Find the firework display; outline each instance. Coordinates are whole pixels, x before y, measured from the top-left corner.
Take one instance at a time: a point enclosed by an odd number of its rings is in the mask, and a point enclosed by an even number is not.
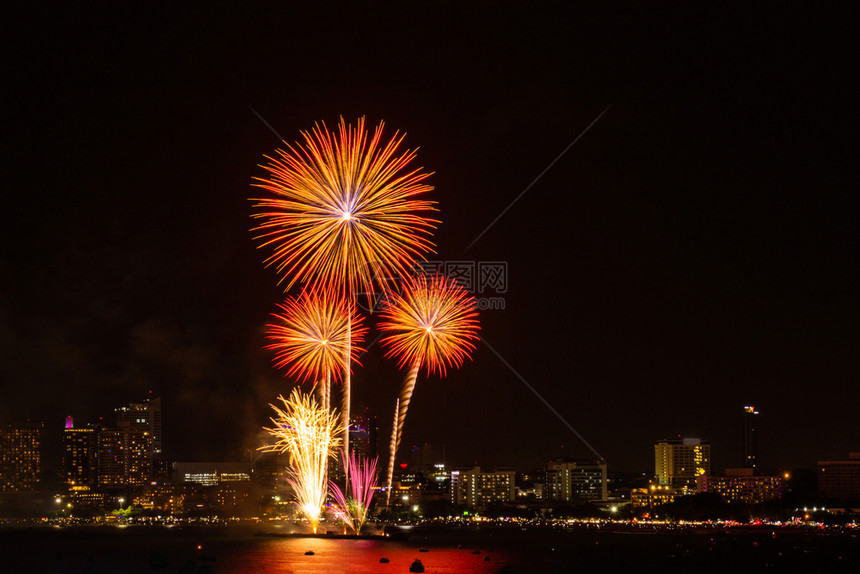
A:
[[[330,482],[330,489],[335,502],[330,508],[336,519],[340,520],[358,536],[367,519],[370,507],[376,487],[376,477],[377,459],[365,459],[358,456],[353,452],[347,457],[342,451],[342,460],[344,468],[348,470],[348,496],[344,493],[336,483]]]
[[[405,281],[401,293],[392,293],[381,315],[380,329],[388,334],[380,340],[387,349],[386,357],[397,357],[399,367],[410,365],[410,371],[404,382],[398,402],[398,406],[392,439],[387,486],[389,502],[393,471],[394,457],[399,446],[402,430],[419,371],[422,365],[426,365],[428,374],[437,373],[444,376],[448,367],[459,367],[475,348],[474,341],[478,340],[478,324],[475,299],[454,279],[444,276],[417,275]]]
[[[253,198],[253,218],[260,223],[253,229],[261,247],[274,250],[264,264],[274,265],[288,288],[297,282],[309,283],[353,304],[359,294],[364,293],[372,307],[377,286],[384,293],[392,280],[409,272],[415,260],[434,250],[429,235],[438,222],[426,215],[435,210],[434,203],[421,197],[433,188],[425,182],[431,174],[409,166],[415,158],[415,150],[399,151],[405,134],[395,133],[388,141],[383,140],[383,121],[370,136],[361,117],[353,127],[341,118],[338,129],[331,133],[323,122],[303,134],[304,141],[278,150],[263,167],[269,175],[256,179],[255,186],[271,193],[269,197]],[[348,347],[343,354],[344,367],[341,429],[344,450],[348,450],[351,382],[350,365],[351,352]],[[351,325],[347,323],[347,347]]]
[[[400,149],[405,137],[398,132],[384,138],[382,121],[370,132],[362,118],[350,125],[342,117],[336,129],[331,132],[323,122],[302,133],[302,140],[266,156],[264,177],[256,177],[253,185],[265,196],[252,198],[255,239],[259,248],[269,251],[264,265],[274,267],[287,291],[299,282],[305,286],[299,297],[286,297],[267,328],[267,350],[275,351],[274,364],[299,383],[311,380],[317,387],[319,401],[296,390],[275,409],[274,427],[265,429],[278,440],[265,449],[289,453],[289,479],[302,512],[316,530],[326,495],[326,467],[335,448],[340,446],[346,487],[331,483],[332,513],[357,535],[365,523],[375,487],[377,460],[363,460],[349,452],[349,427],[351,370],[367,332],[356,309],[358,297],[366,297],[371,309],[381,294],[386,302],[380,326],[388,355],[410,370],[396,403],[391,439],[388,484],[389,498],[395,458],[408,408],[420,368],[425,365],[429,374],[445,375],[446,369],[460,366],[473,351],[478,329],[474,298],[450,278],[419,276],[403,281],[401,294],[394,287],[414,270],[415,262],[434,250],[430,237],[438,222],[430,216],[437,208],[425,195],[434,188],[426,183],[431,174],[413,165],[417,151]],[[343,381],[340,423],[331,405],[331,382]]]
[[[335,433],[337,422],[337,414],[324,408],[309,394],[304,394],[295,388],[288,399],[279,396],[282,407],[270,405],[276,414],[270,419],[274,426],[266,429],[277,441],[273,444],[265,446],[262,450],[270,452],[283,452],[289,454],[290,462],[288,482],[293,489],[301,512],[307,519],[316,534],[322,508],[325,503],[327,491],[326,484],[326,470],[329,457],[334,457],[338,443]]]

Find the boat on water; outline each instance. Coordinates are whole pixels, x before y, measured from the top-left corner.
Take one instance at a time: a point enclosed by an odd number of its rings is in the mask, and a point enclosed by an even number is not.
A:
[[[415,573],[422,573],[425,571],[423,563],[419,559],[415,559],[411,565],[409,571]]]
[[[311,556],[315,555],[315,552],[311,550],[309,550],[305,552],[306,557],[307,556]]]
[[[388,558],[384,557],[383,557],[379,559],[380,564],[381,563],[389,563],[390,561]]]

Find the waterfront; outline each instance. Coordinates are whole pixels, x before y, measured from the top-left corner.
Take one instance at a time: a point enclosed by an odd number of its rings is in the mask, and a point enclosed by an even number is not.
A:
[[[814,529],[730,528],[650,528],[624,529],[604,526],[567,529],[526,528],[495,525],[476,527],[417,527],[407,530],[408,539],[346,539],[263,536],[260,529],[229,527],[177,528],[150,526],[50,527],[0,530],[3,572],[63,573],[70,574],[177,572],[181,573],[266,572],[289,574],[407,572],[412,561],[420,558],[427,572],[472,574],[573,572],[588,567],[605,571],[670,572],[694,569],[698,572],[854,572],[860,563],[860,542],[855,531],[823,531]]]

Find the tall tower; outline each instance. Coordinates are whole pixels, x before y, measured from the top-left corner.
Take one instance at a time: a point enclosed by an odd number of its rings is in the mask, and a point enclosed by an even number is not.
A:
[[[743,459],[742,464],[743,468],[752,468],[754,475],[757,471],[757,422],[759,413],[754,406],[744,406],[743,423]]]
[[[65,482],[76,487],[87,487],[94,488],[97,484],[98,458],[98,429],[91,426],[83,428],[74,428],[72,416],[66,418],[66,424],[63,435],[63,471]]]

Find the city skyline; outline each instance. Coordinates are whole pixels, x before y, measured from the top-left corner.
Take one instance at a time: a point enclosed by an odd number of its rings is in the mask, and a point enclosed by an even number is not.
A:
[[[392,490],[395,506],[414,511],[424,504],[430,512],[444,512],[445,505],[482,511],[496,504],[513,505],[521,509],[558,508],[585,505],[614,513],[621,504],[639,512],[695,494],[719,497],[723,504],[766,505],[772,510],[789,494],[790,500],[849,501],[856,499],[860,462],[860,452],[851,452],[837,460],[816,461],[818,499],[813,498],[808,469],[784,469],[764,476],[752,465],[719,470],[712,468],[710,441],[686,437],[654,441],[654,473],[610,472],[606,460],[555,458],[528,469],[447,460],[445,445],[418,444],[398,462],[393,488],[380,485],[376,459],[370,463],[374,473],[368,476],[368,493],[375,475],[381,491]],[[63,429],[61,473],[49,470],[44,454],[44,422],[0,426],[0,493],[35,494],[30,500],[38,505],[47,496],[62,508],[88,513],[125,503],[150,512],[159,509],[186,517],[195,508],[208,508],[217,512],[254,513],[256,499],[277,515],[281,505],[298,495],[284,453],[270,445],[228,460],[173,460],[165,458],[165,449],[154,447],[156,437],[164,437],[160,424],[162,408],[160,397],[148,397],[114,409],[114,420],[75,426],[72,416],[65,417]],[[370,454],[381,445],[373,445],[375,418],[367,411],[355,413],[350,431],[356,453]],[[343,470],[332,465],[330,477],[335,481],[344,480]],[[749,440],[744,440],[742,461],[749,461]],[[747,404],[742,409],[745,414],[760,414]]]
[[[446,445],[421,441],[406,444],[404,450],[399,452],[396,460],[399,465],[408,464],[410,468],[430,467],[429,460],[436,458],[453,468],[474,465],[513,467],[524,473],[554,460],[594,461],[621,473],[642,472],[662,484],[670,484],[668,477],[683,465],[697,461],[691,474],[685,475],[684,483],[693,484],[698,473],[694,470],[703,464],[707,474],[720,474],[722,469],[743,468],[760,475],[758,466],[748,464],[750,448],[748,429],[748,415],[753,414],[757,417],[760,413],[753,406],[742,406],[744,431],[737,438],[742,439],[742,445],[720,445],[718,461],[729,461],[711,466],[711,441],[705,438],[685,436],[680,433],[650,441],[649,448],[657,448],[656,461],[652,458],[650,466],[631,469],[623,464],[615,466],[613,461],[560,452],[546,460],[524,466],[505,461],[489,464],[479,459],[449,461],[446,455]],[[49,475],[65,476],[66,470],[67,441],[71,431],[111,430],[120,436],[146,431],[146,444],[150,459],[173,463],[178,461],[201,462],[223,462],[247,460],[250,452],[253,459],[260,456],[259,448],[271,442],[271,438],[261,433],[255,447],[234,450],[221,457],[177,456],[167,440],[167,448],[162,451],[162,400],[150,394],[145,397],[132,400],[125,406],[112,408],[113,418],[100,417],[94,421],[77,419],[71,415],[64,417],[62,427],[53,427],[40,420],[6,421],[13,426],[20,425],[25,429],[36,424],[40,430],[42,459],[41,468]],[[360,439],[359,452],[364,456],[379,457],[381,467],[387,461],[388,451],[386,437],[379,434],[379,417],[365,408],[359,408],[351,417],[350,436]],[[800,469],[812,469],[822,457],[818,456],[815,460],[800,466],[777,465],[767,470],[773,475]],[[705,448],[703,463],[699,448]],[[136,414],[145,418],[129,417]]]
[[[684,13],[656,14],[645,8],[473,6],[388,14],[382,19],[351,6],[334,18],[321,9],[309,6],[256,12],[250,9],[113,12],[92,20],[82,11],[17,9],[10,44],[8,199],[3,208],[0,250],[0,424],[30,417],[60,430],[65,415],[92,421],[150,390],[164,399],[166,439],[180,459],[221,457],[257,442],[268,404],[292,387],[272,366],[263,331],[283,292],[251,239],[251,179],[262,175],[263,156],[319,121],[381,120],[402,131],[429,173],[442,218],[431,262],[503,274],[473,287],[488,307],[480,313],[482,342],[460,371],[419,384],[402,442],[446,444],[450,459],[527,467],[561,456],[589,458],[597,452],[618,470],[648,468],[656,439],[699,436],[715,445],[713,467],[741,466],[741,405],[757,406],[757,467],[804,467],[857,450],[858,279],[849,122],[855,117],[844,71],[850,20],[784,13],[792,25]],[[386,422],[403,376],[374,344],[352,376],[353,396]],[[361,42],[350,42],[355,29],[366,30]],[[378,334],[374,314],[368,344]]]

